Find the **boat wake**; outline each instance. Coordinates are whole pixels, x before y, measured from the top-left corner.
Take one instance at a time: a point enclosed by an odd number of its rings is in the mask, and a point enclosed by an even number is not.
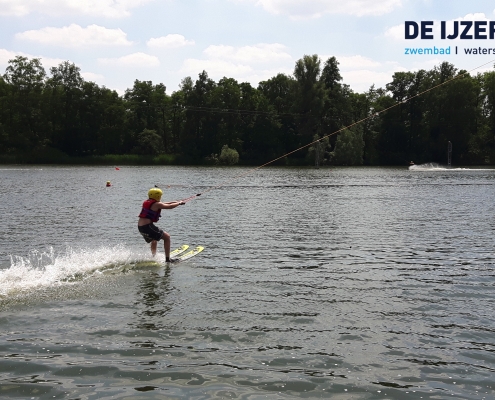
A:
[[[426,164],[414,165],[410,165],[409,168],[410,171],[479,171],[485,171],[488,169],[484,168],[458,168],[446,167],[436,163],[424,163]]]

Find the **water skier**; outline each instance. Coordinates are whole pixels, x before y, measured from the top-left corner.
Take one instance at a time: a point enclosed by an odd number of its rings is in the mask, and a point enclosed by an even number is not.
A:
[[[161,189],[157,188],[151,188],[148,192],[148,199],[143,202],[141,213],[139,214],[138,229],[146,242],[151,244],[151,252],[154,257],[156,254],[158,241],[163,238],[166,262],[174,262],[170,259],[171,235],[153,224],[159,220],[162,209],[172,209],[185,203],[181,201],[165,202],[161,202],[161,198],[163,193]]]

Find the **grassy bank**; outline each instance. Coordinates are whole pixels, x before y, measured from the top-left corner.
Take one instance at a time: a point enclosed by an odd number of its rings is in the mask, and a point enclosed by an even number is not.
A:
[[[134,155],[136,154],[122,155],[110,154],[106,155],[96,156],[74,157],[58,151],[51,149],[50,150],[34,151],[28,154],[18,154],[0,155],[0,164],[55,164],[78,165],[167,165],[182,164],[183,160],[179,157],[175,155],[165,154],[153,156],[147,155]]]
[[[212,165],[207,159],[201,159],[195,158],[189,155],[167,154],[154,155],[122,154],[93,155],[83,156],[70,156],[59,150],[48,147],[41,147],[28,152],[12,154],[0,154],[0,164],[46,164],[69,165]],[[286,158],[277,161],[272,165],[281,165],[290,166],[307,164],[304,159],[299,160],[295,159],[293,160]],[[255,160],[251,163],[244,163],[240,159],[238,165],[258,165],[266,162],[269,160]]]

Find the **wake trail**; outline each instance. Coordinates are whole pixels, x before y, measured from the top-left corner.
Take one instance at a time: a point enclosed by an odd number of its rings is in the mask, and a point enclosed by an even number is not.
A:
[[[28,256],[21,256],[11,255],[10,267],[0,270],[0,299],[13,295],[40,289],[71,284],[86,277],[92,276],[110,269],[134,264],[140,261],[152,259],[148,248],[138,251],[132,250],[127,246],[121,244],[111,247],[102,247],[95,249],[74,249],[68,246],[65,251],[57,253],[52,248],[42,251],[34,250],[30,252]],[[158,254],[156,261],[163,261]]]

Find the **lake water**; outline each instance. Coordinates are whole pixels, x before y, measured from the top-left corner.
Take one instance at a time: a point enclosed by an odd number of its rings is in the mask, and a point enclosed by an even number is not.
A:
[[[254,172],[246,168],[163,167],[114,167],[0,166],[0,398],[51,399],[277,399],[298,398],[375,399],[495,399],[495,169],[445,169],[433,166],[406,168],[265,168]],[[172,249],[184,244],[205,246],[205,252],[179,265],[164,266],[163,244],[159,245],[160,266],[137,267],[135,262],[150,259],[149,249],[137,231],[137,216],[148,189],[156,184],[164,189],[163,201],[182,199],[200,192],[205,194],[176,209],[164,211],[159,226],[172,234]]]

